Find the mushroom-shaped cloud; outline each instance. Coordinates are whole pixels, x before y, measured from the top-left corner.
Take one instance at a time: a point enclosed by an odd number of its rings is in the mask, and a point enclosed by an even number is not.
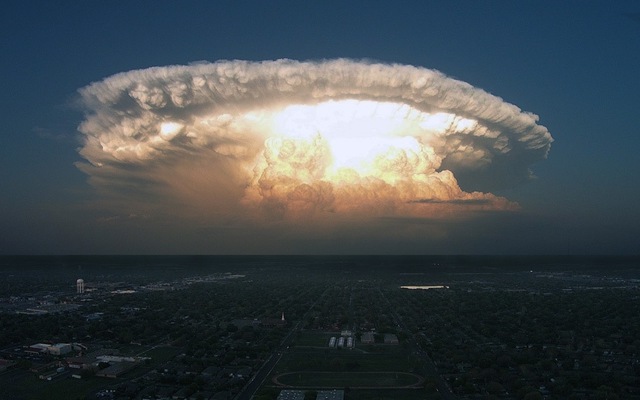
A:
[[[506,187],[531,178],[530,165],[546,157],[553,139],[545,127],[538,124],[538,117],[480,89],[426,68],[339,59],[315,62],[284,60],[259,62],[227,61],[180,66],[157,67],[117,74],[79,90],[86,116],[79,129],[84,138],[80,153],[87,162],[77,163],[97,188],[117,197],[135,211],[136,205],[153,204],[173,214],[248,219],[254,222],[287,221],[297,225],[329,218],[445,218],[479,210],[517,210],[518,204],[487,192],[497,187]],[[473,177],[466,190],[461,189],[457,176]]]

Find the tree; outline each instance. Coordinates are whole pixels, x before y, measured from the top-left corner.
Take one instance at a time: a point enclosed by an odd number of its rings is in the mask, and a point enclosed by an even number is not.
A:
[[[524,400],[542,400],[543,397],[542,396],[539,391],[531,391],[524,396]]]
[[[505,390],[503,386],[499,383],[495,381],[492,381],[487,384],[487,391],[492,394],[499,394],[503,392]]]

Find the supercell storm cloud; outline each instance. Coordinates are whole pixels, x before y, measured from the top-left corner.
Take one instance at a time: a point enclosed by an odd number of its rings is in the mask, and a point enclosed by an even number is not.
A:
[[[296,224],[306,221],[347,220],[386,217],[447,219],[485,210],[496,211],[517,209],[519,205],[489,192],[531,179],[530,165],[546,157],[553,139],[545,127],[538,124],[538,117],[482,90],[429,69],[403,65],[372,63],[340,59],[314,62],[283,60],[259,62],[231,61],[151,68],[117,74],[79,90],[86,116],[79,129],[84,138],[80,153],[87,162],[78,164],[101,193],[130,204],[132,213],[149,206],[174,214],[213,218],[233,218],[254,221],[287,221]],[[464,191],[457,182],[461,176],[474,178]]]

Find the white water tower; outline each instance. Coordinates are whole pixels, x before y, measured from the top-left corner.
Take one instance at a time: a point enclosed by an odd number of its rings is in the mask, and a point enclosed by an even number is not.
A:
[[[85,285],[84,280],[80,278],[81,279],[77,279],[76,283],[77,291],[78,294],[81,294],[85,292]]]

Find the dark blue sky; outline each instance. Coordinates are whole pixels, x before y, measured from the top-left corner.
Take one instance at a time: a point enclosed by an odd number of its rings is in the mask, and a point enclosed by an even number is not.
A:
[[[482,1],[350,1],[253,1],[27,2],[9,1],[0,12],[0,98],[3,120],[0,126],[0,254],[135,253],[265,253],[274,252],[345,253],[602,254],[638,254],[640,231],[640,188],[638,184],[640,136],[640,3],[633,1]],[[104,201],[74,164],[83,158],[77,153],[82,140],[76,128],[84,117],[76,105],[78,89],[116,73],[148,67],[218,60],[330,59],[341,57],[412,65],[435,69],[484,90],[537,115],[555,139],[548,158],[531,166],[538,179],[496,193],[520,204],[522,211],[453,229],[453,234],[442,240],[394,238],[393,229],[373,238],[351,234],[339,239],[313,237],[293,240],[289,246],[249,245],[241,242],[260,240],[260,231],[225,239],[220,230],[179,228],[172,223],[140,223],[106,227],[95,222],[104,216],[100,208]]]

